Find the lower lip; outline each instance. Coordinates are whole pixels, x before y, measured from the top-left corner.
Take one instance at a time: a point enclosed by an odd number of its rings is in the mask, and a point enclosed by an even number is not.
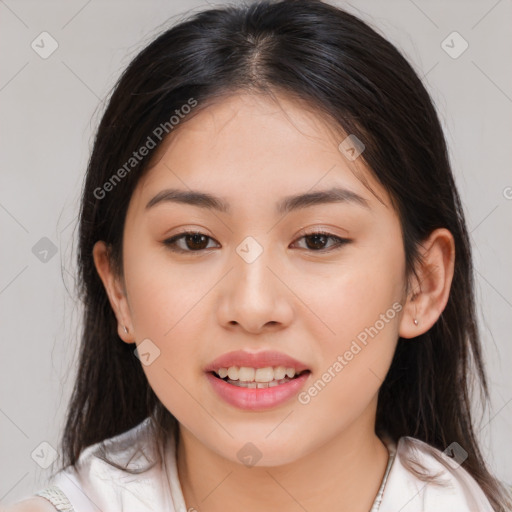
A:
[[[208,372],[207,376],[213,388],[220,397],[229,404],[241,409],[255,411],[270,409],[284,403],[297,394],[304,385],[311,372],[305,372],[298,377],[286,383],[271,387],[262,389],[254,388],[246,388],[232,385]]]

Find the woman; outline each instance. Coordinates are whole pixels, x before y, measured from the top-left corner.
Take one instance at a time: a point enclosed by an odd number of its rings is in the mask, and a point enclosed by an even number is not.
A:
[[[465,221],[437,114],[421,81],[395,47],[356,17],[320,1],[285,0],[203,11],[163,33],[134,59],[117,83],[97,133],[81,202],[79,264],[85,312],[80,364],[63,440],[64,461],[52,484],[15,510],[157,510],[307,510],[372,511],[506,511],[511,503],[499,481],[489,473],[478,446],[470,410],[470,384],[476,377],[487,394],[474,306],[471,252]]]

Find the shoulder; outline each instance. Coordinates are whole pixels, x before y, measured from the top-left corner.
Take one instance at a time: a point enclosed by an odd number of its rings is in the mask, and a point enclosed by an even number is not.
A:
[[[421,440],[406,436],[399,439],[394,449],[396,453],[384,492],[380,512],[387,512],[399,510],[403,512],[494,512],[484,493],[472,476],[464,469],[463,464],[467,454],[459,444],[453,443],[443,452]]]
[[[19,502],[5,509],[4,508],[4,512],[55,512],[56,510],[54,506],[45,499],[41,497],[33,497]]]
[[[165,493],[162,489],[162,454],[155,442],[149,418],[127,431],[108,439],[90,446],[83,450],[75,466],[69,466],[58,472],[50,481],[50,485],[57,487],[69,501],[75,512],[85,512],[110,509],[121,510],[137,510],[143,512],[151,510],[165,509]]]

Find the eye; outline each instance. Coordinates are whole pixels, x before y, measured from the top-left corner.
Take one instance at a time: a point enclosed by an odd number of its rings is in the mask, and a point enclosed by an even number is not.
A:
[[[187,231],[172,237],[162,242],[171,250],[177,252],[199,252],[208,248],[208,240],[213,240],[212,238],[200,232],[195,232]],[[178,245],[178,242],[184,242],[185,247]]]
[[[314,232],[307,233],[302,236],[297,240],[306,239],[306,249],[312,250],[314,252],[326,252],[340,248],[343,245],[350,243],[351,239],[347,239],[336,236],[324,231],[312,231]],[[330,240],[334,242],[331,246],[326,247],[326,243]]]

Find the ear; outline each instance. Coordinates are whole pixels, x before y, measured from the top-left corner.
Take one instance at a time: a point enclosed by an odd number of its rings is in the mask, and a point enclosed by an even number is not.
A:
[[[433,231],[429,237],[420,245],[420,252],[423,260],[417,269],[418,277],[413,280],[410,287],[410,292],[406,300],[403,315],[400,322],[399,335],[403,338],[413,338],[427,332],[436,322],[447,304],[454,272],[455,252],[455,245],[453,237],[450,231],[444,228],[440,228]]]
[[[110,257],[109,247],[102,241],[97,241],[93,248],[93,258],[96,269],[102,281],[109,299],[110,303],[118,322],[118,334],[121,339],[127,343],[135,343],[129,305],[123,283],[121,283],[119,278],[113,273]],[[129,331],[125,332],[124,327]]]

